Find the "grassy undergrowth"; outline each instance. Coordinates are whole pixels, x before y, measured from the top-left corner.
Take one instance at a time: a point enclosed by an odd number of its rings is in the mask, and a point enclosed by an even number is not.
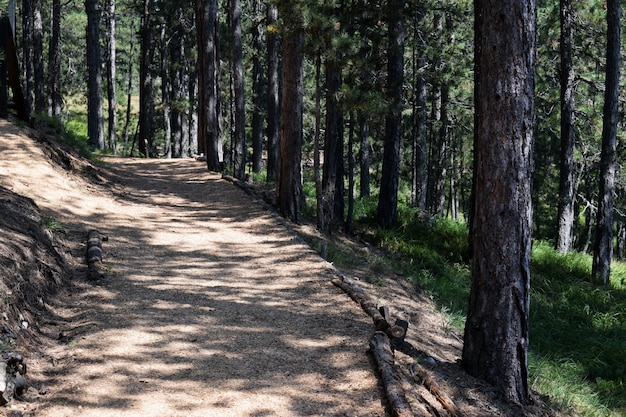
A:
[[[582,416],[626,416],[626,278],[626,265],[618,262],[613,263],[611,286],[599,287],[590,284],[592,257],[581,253],[560,254],[546,242],[535,242],[533,246],[531,308],[530,382],[534,390],[550,397],[554,405],[574,411]],[[469,295],[470,279],[466,225],[451,221],[428,219],[409,209],[400,210],[400,226],[392,230],[378,230],[372,223],[372,209],[363,206],[358,217],[358,229],[398,261],[396,267],[413,282],[429,292],[442,310],[450,317],[453,325],[462,331]]]

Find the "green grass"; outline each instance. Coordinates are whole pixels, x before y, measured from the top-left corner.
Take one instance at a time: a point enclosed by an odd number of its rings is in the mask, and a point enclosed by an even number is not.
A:
[[[534,390],[549,397],[554,404],[567,410],[573,410],[581,416],[626,416],[626,263],[613,262],[611,286],[598,288],[590,283],[592,256],[579,253],[560,254],[547,243],[534,241],[532,260],[531,304],[530,383]],[[469,295],[470,277],[466,226],[452,221],[431,219],[407,208],[400,209],[399,226],[391,230],[378,230],[373,223],[375,207],[371,201],[361,201],[357,206],[357,229],[377,245],[386,250],[408,279],[428,292],[448,319],[452,327],[462,330]]]

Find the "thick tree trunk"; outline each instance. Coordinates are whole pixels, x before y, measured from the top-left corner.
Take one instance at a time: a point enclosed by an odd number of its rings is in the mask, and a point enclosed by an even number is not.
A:
[[[87,49],[88,83],[88,138],[93,149],[104,150],[105,146],[103,123],[102,88],[102,71],[101,66],[102,62],[101,55],[99,37],[100,11],[97,0],[85,0],[85,7],[88,20],[87,27]]]
[[[343,176],[344,170],[343,153],[343,117],[341,104],[338,100],[342,84],[341,69],[339,63],[339,57],[334,57],[326,60],[326,129],[324,149],[324,158],[322,184],[323,206],[323,231],[329,233],[339,225],[343,223],[344,209],[344,183]]]
[[[401,132],[402,110],[402,97],[404,54],[404,0],[390,0],[388,6],[388,23],[389,27],[388,62],[387,67],[388,71],[387,80],[389,107],[385,123],[385,136],[382,174],[377,214],[377,219],[380,226],[387,227],[394,226],[397,220],[397,198],[399,175]]]
[[[280,106],[279,97],[279,57],[278,59],[279,39],[277,25],[278,13],[276,5],[271,2],[267,2],[267,37],[268,77],[267,100],[267,181],[277,181],[278,177],[279,151]]]
[[[603,115],[602,144],[599,178],[599,201],[597,214],[592,273],[592,279],[595,283],[605,285],[609,283],[613,244],[613,218],[616,166],[616,148],[619,95],[620,61],[620,17],[621,13],[619,0],[607,0],[607,42],[606,65],[605,96]]]
[[[296,222],[300,222],[304,198],[302,187],[301,159],[302,145],[302,104],[304,90],[303,79],[303,40],[304,36],[300,27],[296,26],[285,33],[283,41],[283,83],[282,106],[280,121],[281,126],[280,139],[280,154],[277,190],[277,202],[279,210],[283,215]]]
[[[506,398],[524,404],[529,402],[527,353],[529,338],[530,268],[532,219],[531,194],[534,103],[534,70],[536,15],[534,0],[475,0],[475,82],[474,205],[471,223],[472,279],[469,308],[466,321],[462,365],[470,374],[493,383]]]
[[[573,117],[574,105],[574,74],[572,60],[572,11],[571,0],[560,0],[560,24],[561,28],[560,41],[560,65],[561,69],[560,80],[561,90],[560,94],[561,116],[561,133],[559,196],[558,217],[558,229],[556,249],[564,254],[572,249],[574,214],[574,202],[575,198],[574,187],[574,161],[573,157],[575,142],[575,134]]]
[[[216,69],[217,61],[217,44],[216,40],[218,8],[216,0],[205,1],[196,0],[196,11],[198,46],[198,140],[199,152],[205,153],[208,171],[222,171],[221,160],[221,143],[219,134]]]

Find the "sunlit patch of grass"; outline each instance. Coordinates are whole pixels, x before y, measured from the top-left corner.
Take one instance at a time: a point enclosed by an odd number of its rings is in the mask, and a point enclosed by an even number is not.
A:
[[[597,287],[590,283],[592,259],[590,255],[576,253],[560,254],[545,243],[537,243],[533,251],[533,261],[531,313],[531,350],[534,359],[531,363],[533,370],[533,384],[560,404],[573,408],[583,416],[603,416],[622,415],[617,410],[626,410],[626,391],[624,384],[626,376],[626,290],[621,283],[624,268],[623,264],[615,263],[611,286]]]

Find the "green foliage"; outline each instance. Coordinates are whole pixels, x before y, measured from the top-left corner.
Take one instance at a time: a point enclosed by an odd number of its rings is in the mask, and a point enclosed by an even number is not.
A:
[[[611,287],[594,287],[590,282],[592,260],[590,256],[578,253],[560,254],[545,243],[537,243],[533,250],[531,322],[531,349],[534,360],[531,368],[534,387],[547,391],[559,404],[576,407],[584,416],[619,415],[609,414],[608,410],[626,407],[626,392],[623,385],[626,379],[626,362],[623,355],[626,350],[626,288],[622,283],[626,275],[624,264],[614,264]]]
[[[75,118],[65,123],[56,118],[40,114],[38,114],[33,116],[37,125],[45,126],[47,130],[51,132],[58,139],[71,146],[78,151],[80,155],[89,159],[93,159],[93,155],[87,139],[87,129],[86,120],[82,120],[79,118]]]
[[[572,252],[567,254],[558,253],[547,241],[536,241],[533,246],[530,324],[531,328],[530,359],[530,382],[533,389],[549,397],[556,406],[574,410],[582,416],[619,416],[626,407],[626,362],[623,357],[626,350],[626,264],[615,262],[612,267],[612,285],[608,287],[595,287],[590,282],[592,260],[590,255]],[[433,219],[407,207],[401,207],[399,225],[396,229],[377,230],[374,225],[375,213],[375,199],[357,202],[357,228],[389,253],[409,280],[428,292],[445,315],[450,326],[462,332],[469,295],[471,278],[469,266],[466,225],[444,219]]]

